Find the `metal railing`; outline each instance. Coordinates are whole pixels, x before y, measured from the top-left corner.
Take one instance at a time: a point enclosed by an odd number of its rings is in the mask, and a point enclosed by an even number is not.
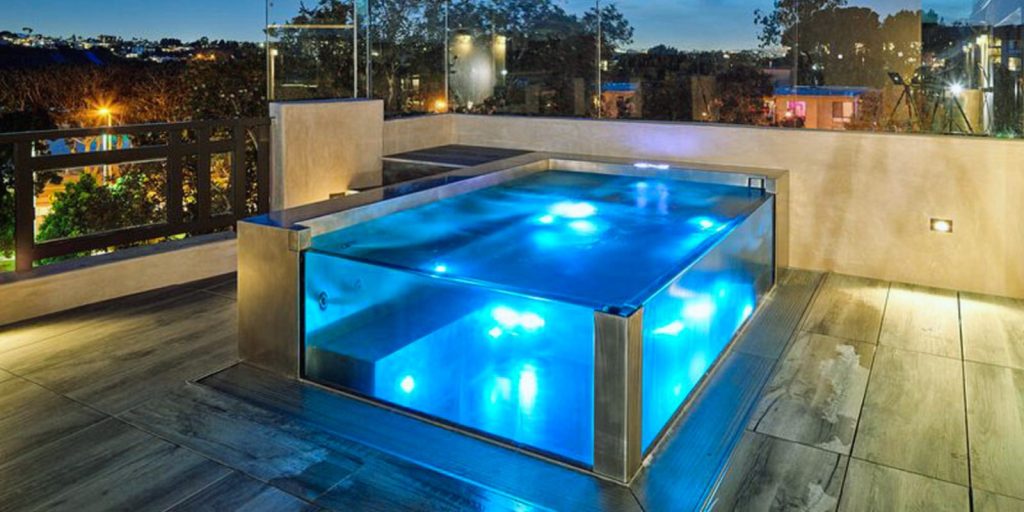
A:
[[[14,192],[15,200],[14,224],[15,266],[18,272],[30,270],[37,261],[182,235],[196,235],[232,228],[240,218],[269,211],[270,197],[270,120],[266,118],[236,119],[24,132],[0,134],[0,144],[13,145]],[[42,172],[103,166],[112,166],[153,161],[165,161],[166,181],[164,196],[166,217],[164,222],[116,229],[67,238],[44,241],[36,241],[36,174]],[[109,137],[114,136],[146,137],[157,142],[134,147],[54,155],[37,153],[40,141]],[[212,213],[211,174],[211,154],[231,154],[229,189],[231,209],[229,213]],[[187,158],[195,158],[195,202],[185,218],[183,162]],[[247,161],[255,164],[255,211],[246,203],[251,203],[247,177]],[[247,153],[255,149],[255,158],[247,158]]]

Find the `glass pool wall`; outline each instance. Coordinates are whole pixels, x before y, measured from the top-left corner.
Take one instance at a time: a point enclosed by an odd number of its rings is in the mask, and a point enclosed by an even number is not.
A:
[[[735,229],[690,268],[645,302],[643,312],[641,441],[645,453],[661,432],[758,305],[761,299],[772,287],[774,278],[774,197],[736,226],[720,225],[710,229]]]
[[[349,260],[313,250],[305,254],[305,329],[304,372],[308,379],[343,388],[530,447],[589,467],[593,463],[594,373],[594,310],[565,303],[531,298],[427,275]]]

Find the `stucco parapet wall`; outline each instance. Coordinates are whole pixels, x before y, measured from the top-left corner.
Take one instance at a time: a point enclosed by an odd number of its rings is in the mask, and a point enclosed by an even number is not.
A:
[[[318,100],[308,101],[270,103],[270,113],[272,120],[272,156],[271,160],[272,208],[278,210],[325,200],[334,194],[342,194],[348,190],[380,186],[383,180],[382,166],[384,109],[382,100]]]

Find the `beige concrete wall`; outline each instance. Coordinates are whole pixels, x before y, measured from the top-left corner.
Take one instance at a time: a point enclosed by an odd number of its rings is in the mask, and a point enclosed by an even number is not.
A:
[[[32,274],[0,283],[0,325],[16,322],[111,299],[235,272],[236,266],[236,243],[234,239],[227,239],[169,250],[159,245],[127,250],[125,252],[138,251],[144,255],[47,274],[38,269]]]
[[[713,125],[453,115],[457,143],[652,160],[682,160],[712,164],[778,168],[790,171],[790,265],[801,268],[847,273],[867,277],[1024,298],[1024,142],[980,138],[770,129]],[[947,235],[930,232],[929,219],[933,217],[954,219],[954,234]]]
[[[327,101],[272,103],[270,107],[272,121],[272,208],[276,210],[321,201],[350,189],[382,185],[383,125],[383,102],[379,100],[329,100]]]
[[[447,115],[427,115],[421,116],[388,120],[384,122],[383,131],[383,154],[388,155],[446,145],[454,143],[454,117]]]

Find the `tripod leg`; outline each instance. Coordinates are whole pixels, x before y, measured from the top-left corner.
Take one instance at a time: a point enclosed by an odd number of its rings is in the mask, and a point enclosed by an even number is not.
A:
[[[973,134],[974,132],[973,128],[960,102],[957,98],[954,98],[954,102],[960,114],[963,119],[966,126],[969,134]]]

